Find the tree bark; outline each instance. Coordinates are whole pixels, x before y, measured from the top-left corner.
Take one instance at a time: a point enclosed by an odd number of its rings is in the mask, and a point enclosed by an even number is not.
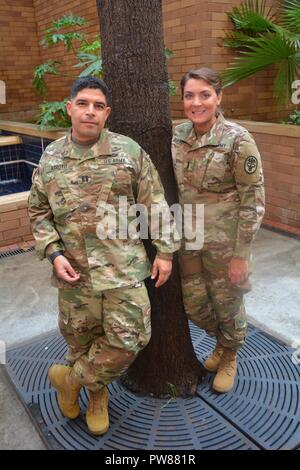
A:
[[[177,201],[177,194],[170,149],[172,130],[169,108],[168,79],[164,49],[162,18],[162,2],[158,0],[97,0],[102,46],[102,57],[105,80],[111,90],[111,99],[112,113],[109,125],[111,130],[132,137],[147,151],[158,170],[164,186],[168,203],[171,204]],[[173,273],[171,279],[159,289],[155,289],[153,281],[146,280],[152,311],[152,336],[149,344],[138,356],[125,375],[123,382],[131,391],[158,396],[174,393],[181,396],[194,394],[199,380],[202,374],[202,369],[195,355],[189,333],[187,319],[183,308],[177,259],[175,255]],[[146,242],[146,250],[152,261],[155,254],[151,244]]]

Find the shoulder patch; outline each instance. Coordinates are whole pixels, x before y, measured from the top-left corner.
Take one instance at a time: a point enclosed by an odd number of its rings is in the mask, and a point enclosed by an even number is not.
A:
[[[247,174],[254,174],[257,169],[258,165],[258,161],[256,157],[251,155],[245,159],[244,167]]]
[[[247,140],[243,139],[239,144],[235,161],[235,175],[236,181],[246,184],[254,184],[258,183],[261,177],[262,172],[262,168],[261,159],[259,152],[255,143],[251,138],[247,136]]]

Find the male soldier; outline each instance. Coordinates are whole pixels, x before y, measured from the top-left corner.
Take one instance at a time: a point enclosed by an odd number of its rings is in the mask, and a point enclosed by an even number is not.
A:
[[[67,360],[70,366],[52,365],[49,370],[49,379],[58,392],[58,401],[62,414],[74,420],[80,413],[78,398],[82,386],[88,387],[90,399],[86,415],[87,424],[91,433],[98,435],[105,433],[109,428],[107,384],[125,372],[138,353],[150,340],[150,304],[143,280],[150,274],[150,266],[140,237],[116,232],[121,225],[131,220],[126,211],[136,202],[142,204],[150,213],[151,205],[166,207],[163,189],[158,175],[150,159],[143,149],[130,138],[105,130],[104,126],[111,110],[107,103],[108,88],[103,81],[94,77],[85,77],[74,82],[66,109],[72,121],[72,128],[68,135],[52,143],[46,148],[34,177],[29,199],[29,213],[39,258],[48,257],[53,264],[53,283],[58,289],[60,330],[68,344]],[[179,247],[171,240],[158,236],[153,242],[157,250],[150,277],[157,280],[155,286],[159,287],[169,279],[172,267],[172,254]],[[117,212],[122,199],[122,211]]]

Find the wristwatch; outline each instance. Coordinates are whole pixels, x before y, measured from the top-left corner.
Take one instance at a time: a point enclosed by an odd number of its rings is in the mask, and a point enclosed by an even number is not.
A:
[[[61,256],[59,255],[63,255],[63,252],[61,251],[55,251],[55,252],[51,254],[48,258],[49,261],[53,264],[54,261],[56,257]]]

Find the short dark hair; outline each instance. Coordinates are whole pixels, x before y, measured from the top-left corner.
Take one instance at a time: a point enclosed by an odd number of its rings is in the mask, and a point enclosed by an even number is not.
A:
[[[87,76],[85,77],[81,77],[75,80],[72,85],[70,92],[70,99],[71,99],[75,98],[78,93],[82,90],[87,88],[90,89],[97,89],[101,90],[107,100],[109,99],[109,89],[105,82],[101,79],[97,77],[93,76]]]
[[[184,88],[186,84],[189,79],[196,79],[200,80],[201,79],[205,81],[214,88],[217,95],[221,94],[222,88],[221,78],[218,73],[212,69],[206,67],[202,67],[202,68],[190,70],[183,76],[180,83],[181,87],[182,97],[183,97]]]

